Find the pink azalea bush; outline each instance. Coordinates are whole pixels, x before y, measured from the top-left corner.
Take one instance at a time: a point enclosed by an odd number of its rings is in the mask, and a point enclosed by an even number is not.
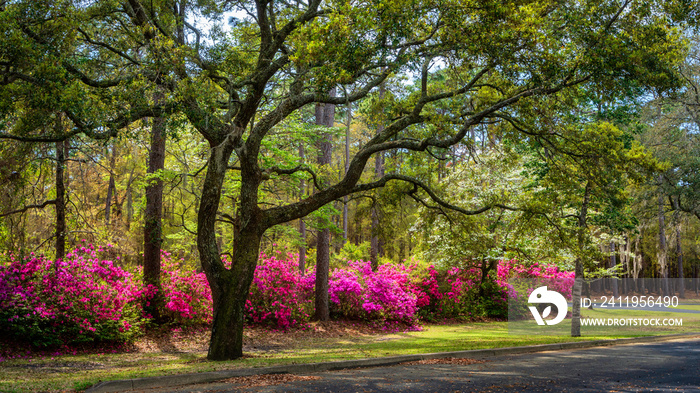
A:
[[[508,281],[514,279],[532,279],[532,281],[537,283],[537,286],[546,285],[549,290],[553,290],[558,292],[565,296],[570,301],[572,297],[572,292],[575,276],[574,272],[560,270],[557,266],[534,263],[528,266],[519,263],[515,260],[499,261],[497,272],[497,281],[503,285],[507,285]],[[533,285],[528,290],[528,294],[536,287]]]
[[[97,248],[91,245],[84,245],[70,252],[63,260],[55,261],[34,255],[22,261],[10,257],[8,262],[0,263],[0,330],[29,340],[36,345],[51,345],[85,341],[129,341],[150,318],[142,308],[154,299],[157,289],[143,284],[141,267],[125,268],[116,256],[113,261],[99,256],[113,254],[111,247]],[[358,260],[332,271],[329,280],[329,297],[332,316],[339,318],[379,322],[387,325],[405,324],[416,326],[421,319],[500,317],[506,316],[508,299],[516,297],[518,293],[507,283],[513,278],[536,278],[537,282],[569,295],[573,284],[573,273],[540,264],[524,265],[513,260],[499,262],[495,270],[482,280],[482,270],[475,267],[441,269],[412,262],[400,264],[385,264],[372,271],[370,262]],[[302,326],[308,322],[313,311],[315,272],[299,273],[297,254],[276,252],[269,256],[261,253],[245,306],[246,322],[284,329]],[[163,301],[161,313],[174,325],[206,325],[212,322],[212,296],[204,273],[197,272],[163,251],[161,283]]]
[[[387,321],[398,321],[412,324],[416,322],[417,298],[410,281],[411,266],[388,264],[379,266],[376,272],[371,270],[371,263],[366,261],[349,261],[347,268],[334,269],[330,276],[329,283],[329,296],[332,310],[337,315],[345,318]]]
[[[530,314],[528,307],[528,297],[535,288],[546,285],[549,290],[554,290],[562,294],[569,300],[571,300],[574,281],[575,276],[574,272],[564,271],[555,266],[534,263],[530,265],[523,265],[513,260],[500,262],[497,271],[499,282],[504,282],[512,293],[509,297],[512,299],[509,311],[509,318],[528,318]]]
[[[426,271],[417,270],[415,290],[418,295],[420,308],[419,315],[421,319],[430,320],[436,320],[448,318],[463,318],[470,319],[480,317],[504,317],[507,313],[508,292],[506,288],[488,278],[482,281],[482,271],[474,267],[465,268],[453,267],[446,270],[439,271],[431,264]]]
[[[211,324],[213,317],[212,311],[213,305],[212,295],[205,274],[194,272],[188,268],[184,268],[168,253],[162,250],[161,257],[161,287],[164,299],[164,316],[178,325],[190,325]]]
[[[67,254],[63,260],[52,261],[40,256],[33,256],[23,261],[11,258],[8,264],[0,267],[0,329],[31,341],[37,345],[52,345],[67,342],[94,341],[127,341],[136,333],[144,320],[142,313],[141,300],[153,294],[152,288],[145,288],[135,276],[112,261],[100,259],[97,254],[104,249],[89,245],[80,247]]]
[[[308,322],[311,309],[313,305],[313,296],[314,278],[313,274],[301,275],[298,270],[298,260],[296,254],[276,252],[271,258],[261,252],[245,306],[247,323],[263,325],[284,329],[295,327]],[[213,319],[213,307],[212,296],[205,274],[183,268],[165,252],[163,251],[161,284],[164,298],[165,316],[177,325],[187,325],[210,324]],[[224,257],[224,265],[230,268],[230,262]]]
[[[546,285],[551,289],[561,292],[570,298],[574,280],[574,272],[561,271],[558,267],[536,263],[527,266],[515,260],[499,260],[495,271],[489,273],[492,277],[487,277],[482,281],[482,270],[474,266],[463,268],[455,267],[442,271],[437,270],[431,265],[425,270],[415,269],[414,273],[417,278],[414,290],[418,298],[419,314],[420,319],[433,320],[448,318],[463,318],[490,317],[505,318],[508,314],[508,300],[517,298],[518,293],[508,282],[513,279],[529,279],[527,282],[530,287],[526,289],[528,294],[537,286]]]
[[[278,252],[270,257],[261,253],[245,307],[247,321],[251,323],[269,325],[283,329],[297,326],[308,322],[313,305],[313,298],[314,276],[311,274],[304,276],[298,271],[298,256],[291,253]]]

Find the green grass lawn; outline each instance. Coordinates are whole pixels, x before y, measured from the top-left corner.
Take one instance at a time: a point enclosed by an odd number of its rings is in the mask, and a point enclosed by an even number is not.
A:
[[[618,309],[595,307],[594,309],[582,308],[581,313],[583,318],[603,320],[613,319],[632,320],[630,319],[642,320],[646,319],[655,320],[673,319],[682,321],[682,326],[645,326],[641,325],[613,326],[594,326],[582,324],[581,331],[583,335],[612,337],[610,336],[619,336],[623,337],[696,332],[700,331],[700,314],[676,312],[671,308],[666,311],[652,311],[628,309]],[[510,332],[520,334],[549,334],[567,336],[570,331],[570,324],[565,322],[554,326],[539,327],[530,320],[512,322],[509,326]],[[678,309],[684,308],[692,309],[697,306],[679,306]]]
[[[700,311],[700,305],[688,305],[682,304],[675,308],[679,309],[683,309],[690,310]]]
[[[506,322],[491,322],[454,325],[428,325],[421,331],[320,339],[296,340],[294,344],[283,349],[247,353],[243,359],[224,362],[208,362],[204,352],[176,353],[133,353],[90,355],[67,355],[50,358],[26,360],[12,360],[0,363],[0,391],[19,392],[81,390],[101,381],[163,375],[287,364],[319,362],[410,354],[504,347],[615,338],[610,336],[593,336],[578,338],[563,336],[524,336],[509,334]],[[682,331],[700,331],[695,327],[687,326]]]

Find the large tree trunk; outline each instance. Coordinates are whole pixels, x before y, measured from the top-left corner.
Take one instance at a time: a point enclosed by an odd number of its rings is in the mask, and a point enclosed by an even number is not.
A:
[[[162,232],[162,205],[163,183],[160,178],[149,180],[145,188],[146,204],[144,222],[144,247],[143,262],[144,282],[148,285],[152,285],[159,290],[156,295],[145,308],[157,321],[161,319],[159,310],[163,302],[163,298],[160,284],[161,264]],[[147,174],[154,174],[164,169],[165,153],[165,118],[153,118],[151,132],[150,149]]]
[[[676,238],[677,267],[678,273],[678,290],[680,298],[685,298],[685,291],[683,265],[682,240],[681,237],[681,223],[678,196],[674,196],[676,197],[672,198],[674,210],[674,222]]]
[[[63,259],[65,256],[66,230],[66,225],[65,206],[66,208],[65,195],[64,170],[66,150],[63,142],[56,142],[56,201],[55,205],[56,217],[55,229],[56,233],[55,252],[55,256],[56,260]]]
[[[220,282],[218,294],[214,298],[214,317],[208,354],[208,360],[228,360],[242,357],[243,335],[245,312],[245,304],[258,260],[262,234],[255,227],[255,223],[250,223],[254,225],[241,231],[239,244],[246,246],[234,249],[234,257],[231,270],[222,269],[218,278]]]
[[[214,312],[208,356],[208,360],[231,360],[242,356],[244,308],[257,263],[263,231],[261,224],[260,210],[257,204],[258,187],[261,175],[255,159],[244,155],[239,156],[242,168],[241,173],[240,229],[233,254],[231,269],[225,269],[217,246],[216,231],[216,221],[223,183],[229,159],[233,150],[233,141],[227,138],[220,144],[211,147],[198,213],[197,247],[200,255],[200,260],[212,292]],[[257,151],[252,151],[251,155],[257,158]]]
[[[324,321],[329,320],[329,304],[328,295],[329,285],[328,281],[329,277],[330,247],[330,230],[326,221],[322,218],[319,218],[319,226],[323,229],[319,229],[317,243],[316,273],[315,282],[315,306],[314,319]],[[332,135],[329,133],[324,133],[319,144],[318,164],[325,167],[331,163],[332,155]],[[316,124],[328,127],[334,126],[335,109],[334,105],[327,104],[319,105],[316,106]],[[335,87],[330,92],[330,96],[335,96]]]
[[[572,310],[571,337],[581,337],[580,324],[580,308],[581,298],[584,276],[584,268],[580,255],[575,262],[575,279],[572,294]],[[589,203],[591,188],[590,180],[586,185],[583,202],[578,219],[578,227],[577,244],[580,252],[582,251],[585,240],[585,231],[587,224],[587,211]]]

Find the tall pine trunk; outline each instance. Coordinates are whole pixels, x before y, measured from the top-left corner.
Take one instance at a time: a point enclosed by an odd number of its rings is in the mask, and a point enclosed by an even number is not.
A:
[[[379,214],[377,205],[374,203],[371,210],[371,230],[370,253],[370,258],[372,266],[372,270],[376,271],[378,269],[379,257],[383,255],[383,245],[379,235],[380,228],[379,221]],[[375,177],[379,178],[383,177],[385,172],[384,161],[384,152],[379,152],[375,154]],[[383,82],[379,87],[379,100],[383,99],[385,92],[385,87]],[[380,119],[380,124],[377,128],[377,134],[380,134],[384,130],[383,119]]]
[[[674,225],[675,229],[677,261],[678,281],[678,290],[680,298],[685,298],[685,287],[683,265],[682,240],[681,235],[681,222],[679,204],[678,195],[672,198],[674,210]]]
[[[55,259],[57,260],[65,258],[66,228],[66,217],[65,210],[66,206],[65,195],[64,168],[66,156],[66,150],[64,142],[56,142],[55,146],[56,148],[56,177],[55,181],[56,189],[56,199],[55,206],[56,216],[55,231],[56,235],[55,248]],[[61,118],[59,117],[59,123]]]
[[[662,282],[662,290],[664,296],[669,296],[668,276],[667,255],[667,241],[665,233],[665,227],[664,196],[660,189],[658,200],[658,211],[659,233],[659,247],[658,256],[657,256],[660,269],[660,274]]]
[[[116,191],[114,175],[115,168],[116,154],[117,147],[116,146],[116,142],[114,142],[112,148],[111,156],[110,161],[110,169],[109,181],[106,199],[105,206],[105,223],[108,227],[112,221],[110,221],[112,205],[112,200],[113,196]]]
[[[146,203],[144,222],[144,246],[143,263],[144,281],[147,285],[151,285],[159,290],[156,295],[145,308],[156,320],[162,319],[159,311],[163,301],[160,282],[161,266],[162,231],[162,204],[163,184],[162,179],[149,179],[145,189]],[[165,119],[159,117],[153,119],[151,131],[150,148],[147,173],[153,175],[164,169],[165,153]]]
[[[330,242],[330,230],[325,219],[319,218],[319,227],[317,243],[316,271],[315,284],[315,306],[314,319],[322,321],[329,321],[329,302],[328,298],[329,282]],[[316,124],[327,127],[334,126],[335,106],[330,104],[317,104],[315,110]],[[323,166],[327,166],[331,163],[332,155],[332,133],[324,132],[319,143],[318,165]],[[336,89],[334,87],[329,94],[335,96]]]
[[[345,142],[344,156],[345,154],[344,166],[344,170],[343,174],[347,174],[349,169],[350,159],[349,149],[350,143],[350,130],[352,119],[352,110],[351,105],[349,102],[346,109],[347,111],[346,123]],[[343,196],[343,246],[348,240],[348,206],[349,200],[348,196]]]
[[[299,270],[302,275],[306,272],[306,225],[303,218],[299,218],[299,233],[301,241],[298,250],[299,256],[298,258]],[[305,195],[305,183],[304,179],[301,179],[299,192],[300,194],[299,198],[300,200],[304,199]],[[299,147],[299,153],[302,165],[304,163],[305,155],[305,150],[302,142]]]

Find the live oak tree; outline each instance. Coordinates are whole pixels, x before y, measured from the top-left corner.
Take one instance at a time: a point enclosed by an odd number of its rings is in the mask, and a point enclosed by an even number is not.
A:
[[[611,89],[635,79],[648,84],[665,84],[674,77],[673,64],[682,45],[672,16],[682,16],[687,3],[592,0],[580,2],[536,1],[382,0],[360,3],[337,1],[226,1],[112,0],[92,3],[18,1],[5,4],[0,14],[1,138],[40,142],[58,142],[81,133],[93,138],[112,138],[128,125],[146,117],[180,116],[206,140],[210,147],[197,215],[197,248],[214,298],[214,318],[208,358],[214,361],[242,357],[244,306],[257,262],[261,240],[267,229],[305,216],[344,196],[385,186],[389,182],[407,183],[414,197],[474,215],[491,209],[493,205],[460,207],[445,202],[420,179],[398,173],[386,173],[375,181],[361,182],[362,171],[373,156],[390,151],[431,153],[457,144],[480,124],[518,115],[513,106],[594,81]],[[353,155],[341,180],[314,165],[271,159],[270,148],[283,149],[280,130],[287,118],[306,107],[319,104],[344,105],[361,100],[389,79],[403,74],[417,79],[417,89],[396,99],[386,111],[387,124]],[[233,170],[240,182],[236,199],[235,239],[230,268],[224,266],[216,236],[224,179]],[[268,183],[302,176],[318,189],[300,201],[262,205],[259,192]],[[65,114],[72,124],[69,131],[58,134],[46,126],[48,109]],[[223,12],[235,12],[230,30],[218,22]],[[351,94],[327,94],[333,88]],[[153,100],[156,91],[164,92],[161,100]],[[441,78],[433,78],[436,69],[441,68]],[[298,149],[298,144],[287,144],[287,149]]]

